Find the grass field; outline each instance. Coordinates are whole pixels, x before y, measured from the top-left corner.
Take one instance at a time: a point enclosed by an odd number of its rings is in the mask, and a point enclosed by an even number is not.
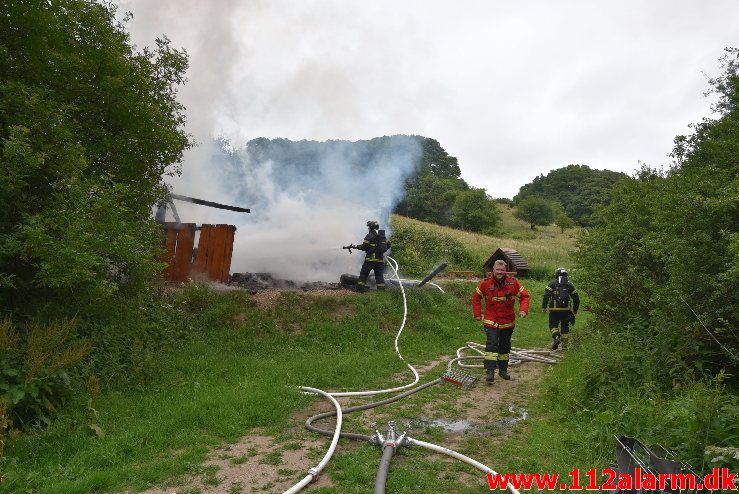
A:
[[[283,429],[290,414],[306,406],[312,400],[295,391],[295,385],[306,385],[328,389],[361,389],[382,385],[393,375],[404,372],[405,366],[393,352],[393,339],[402,319],[402,305],[399,290],[362,296],[354,294],[338,297],[282,293],[271,307],[258,307],[253,296],[240,292],[201,294],[208,309],[200,321],[210,321],[199,339],[159,356],[153,381],[137,390],[105,392],[89,405],[80,400],[48,428],[24,435],[10,443],[3,466],[8,479],[0,485],[3,492],[59,493],[110,492],[125,489],[140,489],[169,477],[196,472],[208,449],[234,440],[251,428],[262,427],[276,433]],[[399,344],[408,361],[416,366],[451,354],[467,341],[483,341],[481,329],[471,316],[467,302],[475,283],[449,283],[447,296],[435,290],[408,291],[409,319]],[[541,346],[549,340],[543,315],[536,310],[519,324],[513,344],[521,346]],[[539,298],[544,284],[532,281],[528,288]]]
[[[199,309],[186,317],[197,338],[177,344],[150,359],[147,381],[134,387],[104,389],[99,396],[78,395],[50,427],[29,432],[10,440],[0,467],[6,478],[0,485],[0,492],[51,494],[138,491],[161,484],[171,485],[174,492],[193,494],[201,490],[180,483],[185,476],[200,476],[217,486],[217,472],[202,465],[210,450],[233,443],[255,429],[272,437],[283,447],[260,460],[275,467],[283,476],[297,480],[305,473],[280,467],[281,457],[305,432],[290,431],[291,417],[320,400],[297,393],[298,384],[331,390],[384,388],[389,381],[410,379],[405,365],[393,351],[393,340],[403,318],[400,290],[365,295],[281,293],[268,300],[239,291],[215,292],[195,286],[167,295],[162,305],[178,306],[183,298]],[[417,366],[450,358],[466,341],[485,341],[479,323],[472,319],[469,301],[476,282],[444,281],[445,295],[434,289],[408,290],[408,319],[399,344],[406,361]],[[429,235],[447,235],[457,240],[479,261],[484,261],[497,246],[512,247],[529,256],[531,265],[548,267],[560,264],[573,238],[545,229],[534,233],[538,238],[514,240],[487,237],[394,217],[394,225],[410,226]],[[409,450],[397,464],[387,487],[393,492],[479,492],[479,486],[460,484],[459,476],[470,475],[469,467]],[[310,490],[322,493],[367,492],[376,468],[377,452],[369,448],[353,448],[346,445],[331,463],[332,485]],[[514,347],[542,347],[550,342],[545,315],[538,310],[545,283],[527,278],[523,282],[532,294],[530,317],[519,321],[513,340]],[[515,459],[502,456],[507,439],[480,442],[472,436],[460,444],[466,452],[491,461],[502,468],[515,468]],[[448,402],[448,411],[464,415],[454,391],[447,388],[432,389],[412,405],[398,409],[400,416],[418,416],[425,407]],[[444,439],[438,428],[427,428],[413,435],[425,440]],[[424,382],[439,376],[445,367],[441,363],[422,376]],[[347,425],[367,428],[360,418],[349,417]],[[242,492],[242,486],[234,484],[229,492]]]
[[[567,230],[563,233],[557,227],[552,225],[531,230],[529,226],[514,217],[512,209],[505,205],[498,205],[501,213],[500,236],[491,236],[458,230],[395,215],[391,219],[394,235],[402,237],[404,241],[400,250],[394,245],[393,249],[402,265],[416,274],[422,274],[427,267],[443,261],[451,263],[448,269],[481,272],[483,264],[497,248],[503,247],[515,249],[527,260],[532,270],[532,275],[540,279],[547,279],[558,266],[570,266],[577,236],[579,229]]]

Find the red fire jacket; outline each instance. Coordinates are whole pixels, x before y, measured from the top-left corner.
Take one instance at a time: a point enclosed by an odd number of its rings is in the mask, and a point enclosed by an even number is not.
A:
[[[507,276],[500,284],[492,277],[483,280],[478,286],[472,296],[473,313],[476,319],[481,317],[481,299],[485,299],[485,311],[483,321],[485,326],[503,329],[513,329],[515,325],[515,311],[514,307],[515,297],[519,297],[519,310],[528,313],[530,298],[529,293],[517,279]]]

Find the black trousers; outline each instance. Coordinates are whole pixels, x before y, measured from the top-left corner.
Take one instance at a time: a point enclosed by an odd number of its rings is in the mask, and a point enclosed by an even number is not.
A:
[[[568,334],[570,329],[569,327],[572,314],[570,311],[549,311],[549,327],[553,337],[554,336],[559,333],[563,334]],[[559,330],[561,325],[561,331]]]
[[[513,329],[501,329],[484,326],[487,338],[486,341],[486,348],[484,360],[484,368],[488,370],[499,368],[503,372],[507,371],[511,346],[511,341]]]
[[[364,262],[361,268],[357,285],[361,288],[366,288],[366,283],[370,272],[374,270],[374,274],[377,288],[379,290],[385,290],[384,271],[384,262],[376,262],[364,261]]]

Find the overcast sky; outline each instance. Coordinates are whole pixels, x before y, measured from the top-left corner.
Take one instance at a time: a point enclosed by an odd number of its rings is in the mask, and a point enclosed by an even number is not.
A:
[[[188,110],[188,130],[202,141],[212,135],[226,135],[238,146],[255,137],[282,137],[294,140],[363,139],[392,134],[417,134],[437,139],[448,153],[458,158],[463,178],[472,186],[485,188],[492,197],[511,197],[532,178],[572,163],[632,173],[641,161],[653,166],[667,165],[674,136],[689,132],[687,125],[709,115],[711,99],[702,96],[708,87],[706,75],[717,76],[723,47],[739,45],[739,0],[500,1],[419,1],[215,0],[119,0],[123,8],[135,16],[127,25],[136,46],[152,45],[157,36],[166,35],[190,54],[189,83],[179,93]],[[190,154],[184,168],[198,166]]]

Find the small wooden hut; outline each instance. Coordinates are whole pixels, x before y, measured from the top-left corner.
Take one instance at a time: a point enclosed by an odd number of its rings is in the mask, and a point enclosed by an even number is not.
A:
[[[507,273],[520,277],[524,277],[527,276],[529,268],[528,262],[516,250],[508,248],[498,248],[483,265],[483,272],[486,273],[492,270],[493,264],[498,260],[504,260],[507,265]]]

